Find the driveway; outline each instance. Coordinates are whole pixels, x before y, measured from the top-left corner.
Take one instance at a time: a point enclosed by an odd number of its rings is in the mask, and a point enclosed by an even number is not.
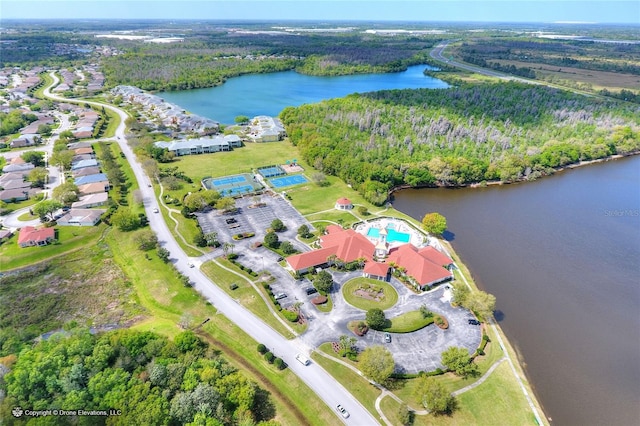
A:
[[[442,352],[451,346],[464,347],[472,354],[480,344],[482,335],[479,326],[470,325],[467,320],[474,317],[468,310],[450,305],[450,293],[443,284],[428,292],[416,294],[393,277],[389,283],[398,291],[399,298],[396,304],[385,311],[386,317],[390,318],[412,310],[418,310],[424,304],[430,311],[444,316],[449,323],[448,329],[442,330],[433,324],[413,333],[391,333],[391,343],[384,343],[384,333],[372,330],[362,337],[357,337],[347,329],[347,324],[353,320],[365,319],[366,312],[349,305],[341,294],[341,285],[353,278],[361,276],[361,271],[345,273],[335,272],[333,274],[336,284],[332,293],[334,308],[330,314],[321,313],[309,304],[305,309],[313,311],[308,331],[300,338],[314,348],[327,341],[337,341],[340,335],[344,334],[358,338],[356,345],[360,350],[372,345],[384,345],[393,353],[397,372],[416,373],[420,371],[430,371],[443,367],[440,361]]]

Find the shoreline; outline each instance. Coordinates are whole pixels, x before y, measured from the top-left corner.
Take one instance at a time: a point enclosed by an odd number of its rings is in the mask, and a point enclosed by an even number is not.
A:
[[[394,193],[402,190],[411,189],[450,189],[473,188],[483,188],[493,186],[497,186],[521,184],[537,181],[539,179],[531,180],[521,179],[514,181],[491,181],[482,183],[480,182],[458,185],[420,185],[416,186],[406,185],[399,185],[392,188],[388,191],[388,198],[391,198]],[[560,172],[594,164],[617,160],[620,159],[637,155],[640,155],[640,150],[624,154],[617,154],[592,160],[582,161],[553,168],[553,173],[546,174],[540,177],[543,178],[548,177]]]
[[[498,321],[493,317],[487,323],[487,327],[493,327],[495,332],[499,337],[498,341],[493,343],[501,346],[509,359],[514,373],[526,398],[531,399],[530,403],[538,410],[544,424],[550,425],[550,419],[547,415],[541,400],[538,396],[536,389],[527,372],[526,363],[521,353],[516,346],[509,338],[501,327]],[[465,283],[472,286],[475,291],[483,290],[476,283],[472,272],[455,249],[450,241],[443,239],[439,239],[440,242],[454,261]],[[468,280],[464,278],[468,276]]]

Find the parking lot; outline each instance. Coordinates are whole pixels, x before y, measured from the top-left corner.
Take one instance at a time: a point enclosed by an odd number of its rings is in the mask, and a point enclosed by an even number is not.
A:
[[[255,237],[251,241],[262,241],[273,220],[277,218],[281,219],[288,230],[279,234],[281,239],[293,240],[297,234],[297,229],[303,224],[309,224],[285,199],[278,195],[262,194],[264,195],[240,198],[236,199],[237,212],[224,214],[217,210],[213,210],[203,213],[196,213],[202,231],[206,234],[214,231],[218,233],[218,239],[221,243],[228,242],[237,243],[232,237],[237,234],[254,233]]]

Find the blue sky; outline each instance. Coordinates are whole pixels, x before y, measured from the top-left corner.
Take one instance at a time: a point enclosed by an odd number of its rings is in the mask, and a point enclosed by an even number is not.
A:
[[[152,19],[228,19],[273,20],[287,19],[298,20],[368,20],[498,22],[553,22],[557,21],[640,24],[640,0],[603,1],[599,0],[492,0],[400,0],[396,1],[380,0],[295,0],[283,1],[261,0],[248,1],[240,0],[137,0],[131,1],[103,0],[0,0],[0,19],[35,19],[60,18],[83,19],[89,18]]]

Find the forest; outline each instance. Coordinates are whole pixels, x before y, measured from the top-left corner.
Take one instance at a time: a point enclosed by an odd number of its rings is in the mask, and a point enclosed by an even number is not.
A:
[[[103,68],[107,86],[112,87],[123,84],[136,86],[146,90],[157,90],[168,91],[217,86],[230,77],[246,74],[282,71],[294,69],[303,74],[327,76],[381,72],[395,72],[404,70],[410,65],[423,63],[436,39],[399,37],[387,40],[377,37],[358,34],[342,35],[327,34],[289,35],[270,35],[256,34],[230,35],[225,32],[200,31],[195,33],[189,41],[175,45],[136,45],[124,42],[120,47],[127,53],[103,59]]]
[[[266,392],[225,361],[192,331],[183,331],[172,341],[155,333],[121,330],[95,335],[84,329],[76,329],[64,334],[58,333],[4,362],[10,366],[10,372],[0,369],[0,390],[6,391],[6,397],[0,406],[0,416],[8,425],[25,423],[22,419],[16,420],[10,411],[15,407],[32,410],[92,410],[101,411],[116,410],[120,414],[88,416],[50,416],[40,420],[45,424],[120,425],[247,425],[276,426],[275,409]]]
[[[379,205],[386,201],[390,189],[400,186],[456,186],[495,181],[510,182],[535,179],[554,172],[555,168],[570,164],[620,154],[625,155],[640,151],[640,108],[636,105],[593,99],[552,88],[512,82],[506,83],[463,84],[447,89],[392,90],[353,95],[283,110],[281,117],[293,144],[297,145],[304,159],[322,172],[338,176],[358,190],[368,200]]]

